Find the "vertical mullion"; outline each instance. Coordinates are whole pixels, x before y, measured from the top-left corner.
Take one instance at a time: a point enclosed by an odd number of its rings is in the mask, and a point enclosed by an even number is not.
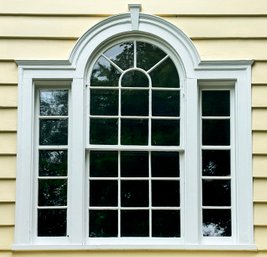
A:
[[[151,171],[152,167],[151,162],[152,162],[151,153],[151,151],[149,151],[149,159],[148,157],[149,165],[149,236],[151,239],[152,235],[152,169]]]
[[[122,237],[121,236],[121,151],[118,151],[118,238]]]

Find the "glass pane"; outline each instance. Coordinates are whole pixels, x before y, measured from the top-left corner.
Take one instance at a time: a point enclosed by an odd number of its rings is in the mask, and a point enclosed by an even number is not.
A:
[[[118,175],[118,152],[104,151],[91,151],[90,154],[90,176],[93,177],[117,177]]]
[[[107,90],[91,89],[90,92],[90,99],[91,97],[90,104],[90,111],[91,115],[118,115],[118,91],[116,90]]]
[[[231,174],[230,169],[230,150],[203,150],[202,153],[202,175],[205,176],[228,176]]]
[[[166,56],[166,53],[154,45],[148,43],[142,42],[137,42],[137,67],[147,70],[154,66],[157,63]]]
[[[179,181],[152,181],[152,206],[179,206],[180,204],[180,188]]]
[[[39,176],[67,176],[67,150],[55,151],[56,150],[49,151],[51,150],[39,150]]]
[[[38,233],[37,233],[39,237],[53,237],[58,236],[58,237],[62,236],[66,236],[66,228],[67,210],[65,209],[39,209],[38,212]]]
[[[67,204],[67,179],[39,179],[39,186],[38,205],[41,206],[66,206]]]
[[[155,237],[180,237],[180,211],[178,210],[152,210],[152,236]]]
[[[121,205],[124,207],[148,207],[148,194],[149,196],[148,187],[148,181],[143,181],[137,180],[139,181],[135,181],[129,180],[131,181],[122,180],[121,183]]]
[[[145,237],[149,236],[149,211],[147,210],[122,210],[121,213],[121,235],[125,237]]]
[[[203,236],[216,237],[223,237],[221,236],[227,237],[231,236],[231,210],[224,210],[226,209],[218,210],[205,210],[207,209],[203,210],[203,225],[202,230],[203,232]]]
[[[202,91],[202,115],[205,116],[229,116],[230,114],[230,91]]]
[[[47,119],[43,120],[40,120],[40,145],[67,145],[68,143],[68,119]]]
[[[129,115],[136,116],[140,115],[143,116],[147,116],[149,107],[148,106],[149,95],[147,90],[122,90],[121,101],[121,114],[124,115]]]
[[[129,69],[129,68],[133,67],[134,59],[134,43],[132,42],[122,42],[124,43],[120,43],[107,50],[104,54],[106,56],[110,59],[116,64],[123,70]]]
[[[41,90],[40,93],[40,115],[43,116],[51,116],[56,115],[61,116],[68,115],[68,90],[51,90],[47,91],[45,90]]]
[[[118,183],[116,179],[116,181],[110,180],[90,180],[90,190],[89,194],[90,202],[90,206],[117,206],[118,204]]]
[[[143,72],[135,70],[131,70],[127,72],[123,75],[121,82],[121,85],[124,87],[147,87],[149,86],[149,82],[148,78]]]
[[[152,120],[152,145],[179,145],[180,143],[180,127],[179,120]]]
[[[118,211],[116,210],[90,210],[89,213],[89,237],[117,237],[118,235]]]
[[[180,114],[180,92],[178,91],[153,91],[152,94],[152,115],[155,116],[179,116]]]
[[[152,152],[151,155],[151,159],[152,177],[179,177],[179,153],[177,152]]]
[[[121,144],[124,145],[147,145],[148,143],[148,120],[142,119],[122,119],[121,122]]]
[[[230,206],[231,204],[231,181],[229,180],[204,180],[202,181],[203,199],[203,206]]]
[[[202,122],[203,126],[202,131],[202,141],[203,145],[230,145],[230,120],[203,120]]]
[[[124,177],[147,177],[148,175],[148,152],[130,152],[126,151],[128,152],[121,152],[121,176]]]
[[[152,71],[151,70],[150,75],[152,79],[152,86],[155,87],[162,87],[175,88],[179,88],[180,86],[179,76],[176,68],[174,64],[170,58],[168,58],[158,66]]]
[[[117,87],[118,85],[119,78],[121,74],[113,65],[103,57],[100,57],[97,61],[93,68],[91,76],[90,86],[113,86]]]
[[[118,120],[116,119],[95,119],[91,118],[90,121],[90,143],[93,144],[107,144],[114,145],[118,143]]]

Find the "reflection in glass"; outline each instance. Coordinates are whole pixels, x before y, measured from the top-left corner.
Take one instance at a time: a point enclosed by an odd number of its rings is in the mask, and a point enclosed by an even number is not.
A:
[[[166,56],[165,52],[164,52],[160,49],[154,45],[148,43],[142,42],[137,42],[137,67],[147,70],[154,66],[157,63]]]
[[[178,210],[152,210],[152,236],[155,237],[180,237],[180,211]]]
[[[133,67],[134,59],[134,43],[132,42],[124,42],[116,45],[107,50],[104,54],[106,56],[110,59],[123,70],[129,69],[129,68]]]
[[[66,225],[67,213],[66,209],[39,209],[38,212],[38,236],[43,237],[56,236],[60,237],[61,236],[66,236]]]
[[[41,206],[66,206],[67,204],[67,179],[39,179],[39,185],[38,190],[39,188],[38,201],[38,205]]]
[[[116,90],[107,90],[91,89],[90,94],[90,111],[91,115],[118,115],[118,91]]]
[[[149,86],[149,82],[148,78],[143,72],[136,70],[131,70],[127,72],[123,75],[121,82],[122,87],[147,87]]]
[[[149,107],[148,106],[148,102],[149,98],[148,97],[148,91],[146,90],[122,90],[121,93],[121,113],[122,115],[137,116],[147,116]]]
[[[100,57],[97,61],[93,68],[92,72],[91,77],[90,85],[93,86],[118,86],[119,76],[120,78],[121,73],[108,61],[103,57]]]
[[[179,145],[180,143],[180,131],[179,120],[152,120],[152,145]]]
[[[202,91],[202,115],[205,116],[229,116],[230,114],[230,91],[212,91],[208,90],[210,91]]]
[[[148,181],[142,181],[138,180],[134,181],[130,180],[129,181],[125,180],[121,180],[121,205],[124,207],[148,207]]]
[[[97,119],[91,118],[90,121],[90,143],[93,144],[107,144],[114,145],[118,143],[118,120],[116,119]]]
[[[121,210],[121,236],[130,237],[145,237],[149,236],[149,211],[147,210]]]
[[[151,155],[151,161],[152,177],[179,177],[179,153],[177,152],[152,152]]]
[[[209,209],[204,209],[203,212],[203,223],[202,228],[203,236],[216,237],[227,237],[231,236],[231,210],[227,209],[213,209],[215,210]]]
[[[180,204],[180,188],[179,181],[161,181],[153,180],[152,183],[152,206],[179,206]]]
[[[230,145],[230,120],[202,120],[202,141],[203,145]]]
[[[203,206],[230,206],[231,204],[231,181],[226,179],[221,180],[206,180],[206,179],[202,181],[203,199]]]
[[[180,92],[178,91],[153,91],[152,94],[152,115],[155,116],[179,116],[180,112]]]
[[[202,175],[205,176],[229,176],[230,174],[230,150],[202,150]]]
[[[41,119],[40,122],[40,134],[39,132],[40,138],[40,145],[67,145],[68,143],[68,119]]]
[[[134,152],[124,151],[126,152],[121,152],[121,177],[147,177],[148,175],[148,152]]]
[[[39,176],[67,176],[67,150],[55,151],[57,150],[39,150]]]
[[[89,237],[117,237],[118,235],[118,211],[116,210],[90,210],[89,213]]]
[[[179,88],[180,86],[179,76],[176,68],[173,62],[170,58],[168,58],[164,61],[158,66],[153,70],[150,73],[150,75],[152,79],[152,86],[155,87],[162,87],[175,88]]]
[[[148,120],[142,119],[122,119],[121,122],[121,144],[124,145],[147,145],[148,143]]]
[[[117,206],[118,204],[118,181],[116,180],[90,180],[90,190],[89,194],[90,202],[90,206]]]
[[[68,90],[40,90],[40,115],[43,116],[61,116],[68,115]]]
[[[93,177],[117,177],[118,175],[118,152],[108,151],[91,151],[90,154],[90,176]]]

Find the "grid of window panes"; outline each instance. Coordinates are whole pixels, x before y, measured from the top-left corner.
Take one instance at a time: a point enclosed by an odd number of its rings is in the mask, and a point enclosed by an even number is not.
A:
[[[202,232],[204,237],[228,237],[232,235],[231,216],[231,153],[230,124],[231,120],[230,95],[230,90],[201,90],[202,114],[202,223]]]
[[[180,86],[178,72],[171,58],[159,48],[149,43],[136,41],[129,41],[120,43],[103,52],[94,65],[92,71],[89,88],[89,149],[88,153],[89,165],[89,237],[180,237],[180,160],[179,156],[180,134]]]
[[[38,191],[37,224],[37,235],[41,237],[60,236],[66,236],[67,218],[67,203],[68,159],[68,90],[58,89],[46,89],[44,90],[39,90],[39,137],[38,180]]]

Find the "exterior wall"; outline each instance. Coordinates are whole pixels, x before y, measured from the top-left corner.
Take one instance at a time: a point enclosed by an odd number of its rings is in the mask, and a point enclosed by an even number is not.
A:
[[[89,28],[109,15],[127,12],[129,2],[122,0],[105,1],[61,0],[56,1],[52,0],[35,1],[31,0],[16,0],[10,1],[0,0],[0,256],[7,257],[62,256],[88,256],[88,252],[84,251],[58,252],[15,252],[11,250],[14,235],[16,164],[17,95],[18,72],[15,60],[26,59],[67,59],[77,39]],[[267,256],[267,118],[267,53],[266,48],[267,28],[267,13],[263,13],[267,8],[267,0],[257,0],[257,5],[248,0],[175,0],[158,1],[154,0],[138,0],[133,3],[142,3],[142,12],[159,15],[177,26],[187,34],[193,41],[198,50],[202,60],[227,59],[251,59],[255,60],[252,71],[253,155],[255,241],[258,251],[247,252],[237,251],[233,252],[209,251],[153,251],[149,252],[137,251],[90,251],[90,256],[177,256],[216,257],[228,255],[237,257],[241,256],[256,257]]]

